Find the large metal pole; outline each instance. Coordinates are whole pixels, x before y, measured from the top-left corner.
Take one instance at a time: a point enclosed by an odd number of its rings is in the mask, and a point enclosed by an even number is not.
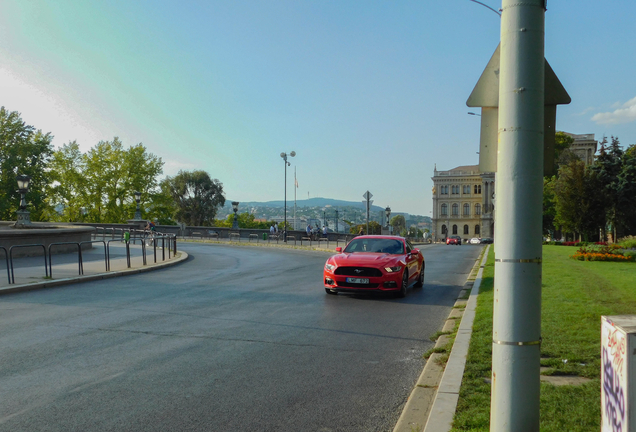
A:
[[[285,167],[284,184],[284,225],[283,229],[284,237],[284,242],[288,241],[287,240],[287,235],[286,231],[287,227],[286,216],[287,216],[286,201],[286,179],[287,161],[287,157],[285,157],[284,160]]]
[[[491,408],[491,432],[539,432],[541,310],[542,210],[544,110],[544,34],[545,0],[502,0],[500,73],[498,133],[499,139],[496,180],[497,214],[495,230],[495,283],[493,329],[493,358]]]

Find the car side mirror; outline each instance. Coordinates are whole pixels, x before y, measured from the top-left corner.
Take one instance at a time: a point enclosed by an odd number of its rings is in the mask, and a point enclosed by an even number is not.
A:
[[[416,255],[420,253],[420,250],[417,248],[413,248],[415,249],[412,249],[411,253],[412,255]]]
[[[342,247],[337,247],[335,250],[336,252],[341,253],[342,251]]]

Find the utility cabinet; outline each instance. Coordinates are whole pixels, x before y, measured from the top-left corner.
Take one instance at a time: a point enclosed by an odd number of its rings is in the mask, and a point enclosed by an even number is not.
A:
[[[636,407],[634,403],[636,399],[636,315],[621,315],[617,316],[601,316],[601,396],[602,432],[636,432]]]

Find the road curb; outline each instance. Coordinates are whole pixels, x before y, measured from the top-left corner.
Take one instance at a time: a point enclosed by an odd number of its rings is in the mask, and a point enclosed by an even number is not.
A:
[[[484,251],[482,258],[478,261],[479,269],[468,300],[465,309],[451,352],[428,418],[424,432],[448,432],[452,427],[452,423],[457,406],[467,355],[472,334],[472,327],[475,315],[479,290],[481,284],[484,266],[488,256],[490,245],[488,245]]]
[[[177,251],[177,257],[167,261],[142,267],[102,273],[98,273],[93,275],[83,276],[45,281],[0,288],[0,295],[15,293],[61,286],[77,283],[90,281],[107,279],[116,277],[132,275],[161,269],[173,266],[187,260],[189,256],[185,251]]]
[[[451,425],[457,403],[459,387],[457,387],[457,395],[453,393],[455,386],[450,377],[457,375],[461,385],[466,355],[461,353],[465,342],[466,352],[472,331],[472,322],[474,318],[474,310],[484,264],[490,246],[486,246],[483,253],[476,261],[459,296],[444,325],[442,332],[450,332],[455,328],[457,319],[461,318],[459,329],[449,358],[445,368],[437,363],[443,354],[434,353],[430,356],[411,393],[396,425],[392,432],[444,432],[449,430]],[[442,335],[436,341],[435,348],[443,348],[448,342],[448,335]],[[444,428],[446,417],[442,416],[450,409],[450,420],[448,426]],[[468,302],[462,298],[464,292],[471,291]],[[469,329],[466,343],[466,328]],[[465,306],[463,314],[459,310]]]

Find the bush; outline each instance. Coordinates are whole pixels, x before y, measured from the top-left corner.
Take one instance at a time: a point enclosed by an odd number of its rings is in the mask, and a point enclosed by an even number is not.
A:
[[[591,246],[582,246],[571,258],[584,261],[602,261],[625,262],[632,262],[636,261],[636,252],[632,253],[624,253],[619,245],[595,245]]]
[[[618,244],[622,247],[626,249],[636,249],[636,236],[629,236],[623,238],[618,241]]]

